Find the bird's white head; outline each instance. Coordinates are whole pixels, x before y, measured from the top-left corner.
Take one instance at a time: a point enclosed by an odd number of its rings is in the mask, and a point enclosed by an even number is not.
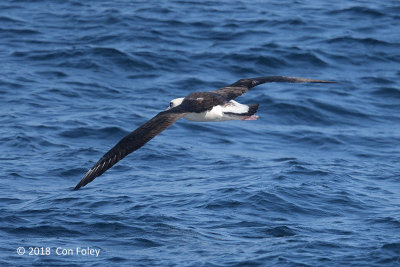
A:
[[[177,106],[178,106],[183,102],[184,98],[182,97],[183,98],[178,98],[171,100],[168,108],[166,109],[168,110]]]

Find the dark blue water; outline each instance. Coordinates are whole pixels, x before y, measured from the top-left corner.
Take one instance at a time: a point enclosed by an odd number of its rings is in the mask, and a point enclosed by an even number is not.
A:
[[[400,7],[398,1],[311,1],[142,1],[0,1],[0,266],[112,265],[169,266],[400,266]],[[335,84],[267,84],[259,86],[237,100],[243,103],[260,103],[259,120],[243,122],[197,123],[181,120],[80,191],[71,191],[90,167],[110,148],[125,135],[168,106],[170,100],[195,91],[214,90],[242,78],[268,75],[284,75],[339,81]],[[81,255],[87,247],[100,251],[98,255]],[[17,255],[19,246],[25,249],[24,255]]]

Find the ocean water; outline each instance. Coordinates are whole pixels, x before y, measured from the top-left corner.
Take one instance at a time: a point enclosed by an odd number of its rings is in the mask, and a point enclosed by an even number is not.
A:
[[[0,3],[0,266],[362,266],[400,266],[400,7],[398,1],[177,1],[27,1],[7,0]],[[89,168],[106,152],[124,136],[168,106],[170,100],[197,91],[214,90],[242,78],[281,75],[333,80],[337,84],[293,84],[275,83],[260,85],[236,100],[242,103],[259,103],[259,120],[215,123],[198,123],[181,120],[81,190],[72,190]]]

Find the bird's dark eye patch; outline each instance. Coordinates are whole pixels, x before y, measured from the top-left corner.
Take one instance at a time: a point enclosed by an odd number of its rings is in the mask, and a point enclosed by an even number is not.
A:
[[[171,108],[173,105],[173,103],[171,101],[169,105]]]

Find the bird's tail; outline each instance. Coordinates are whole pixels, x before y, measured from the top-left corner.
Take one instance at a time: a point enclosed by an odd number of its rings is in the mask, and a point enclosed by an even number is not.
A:
[[[259,105],[260,104],[249,104],[248,107],[249,105],[249,109],[247,113],[248,114],[242,114],[248,116],[254,115],[257,112]]]
[[[254,120],[258,119],[258,117],[257,115],[253,115],[257,112],[259,105],[260,104],[250,104],[249,103],[247,112],[242,113],[232,112],[223,112],[227,115],[229,115],[233,117],[233,119],[242,120]]]
[[[249,104],[249,109],[247,113],[243,114],[241,114],[239,118],[244,121],[249,120],[256,120],[260,117],[256,115],[253,115],[257,112],[259,105],[260,104]]]

